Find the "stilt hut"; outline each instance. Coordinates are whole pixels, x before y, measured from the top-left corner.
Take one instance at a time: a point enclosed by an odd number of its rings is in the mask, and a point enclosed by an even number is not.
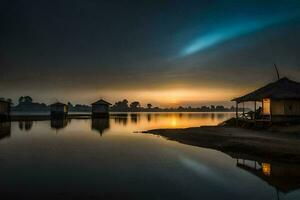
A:
[[[62,117],[66,117],[68,113],[68,105],[58,102],[55,103],[50,105],[51,115],[52,118],[56,118],[57,117],[61,118]]]
[[[101,99],[97,101],[93,103],[92,104],[92,116],[95,117],[107,117],[109,114],[109,106],[112,104],[102,99]]]
[[[10,115],[11,105],[10,107],[10,102],[4,100],[0,100],[0,120],[8,120]]]
[[[283,122],[300,122],[300,83],[296,82],[284,77],[252,92],[243,96],[231,100],[236,102],[236,118],[243,120],[266,121],[274,122],[278,123]],[[258,113],[257,115],[255,114],[251,118],[247,118],[244,111],[244,103],[247,102],[254,102],[254,113]],[[243,103],[243,114],[240,116],[238,112],[240,103]],[[262,106],[258,111],[257,107],[257,102],[260,102]]]

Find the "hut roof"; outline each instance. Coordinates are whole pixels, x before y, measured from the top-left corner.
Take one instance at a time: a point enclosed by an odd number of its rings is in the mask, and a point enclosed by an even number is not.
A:
[[[1,103],[5,103],[10,104],[10,102],[5,100],[0,100]]]
[[[251,101],[260,101],[265,98],[278,99],[300,99],[300,83],[298,82],[293,81],[285,77],[280,79],[275,82],[270,83],[263,87],[243,96],[233,99],[231,100],[234,101],[240,102]]]
[[[112,105],[112,104],[102,99],[101,99],[97,101],[93,103],[91,104],[93,105]]]
[[[68,106],[66,104],[59,102],[57,102],[50,105],[51,106]]]

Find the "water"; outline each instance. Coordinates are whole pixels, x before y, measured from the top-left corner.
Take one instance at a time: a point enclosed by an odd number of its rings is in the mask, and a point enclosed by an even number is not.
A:
[[[0,143],[0,183],[1,197],[6,197],[24,199],[143,199],[274,199],[300,199],[298,166],[281,163],[270,164],[261,162],[238,160],[218,151],[186,145],[148,134],[139,133],[139,131],[155,128],[175,128],[217,124],[226,119],[232,117],[235,113],[152,113],[130,114],[121,113],[111,115],[109,119],[93,120],[43,121],[2,123],[0,127],[1,138]]]

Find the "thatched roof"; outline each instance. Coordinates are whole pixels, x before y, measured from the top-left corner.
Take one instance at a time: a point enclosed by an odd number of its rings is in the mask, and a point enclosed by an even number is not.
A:
[[[300,83],[298,82],[293,81],[285,77],[284,77],[275,82],[268,84],[267,85],[252,92],[243,96],[233,99],[231,100],[234,101],[240,102],[251,101],[263,101],[261,100],[265,98],[276,99],[300,99]]]
[[[50,105],[51,106],[68,106],[66,104],[59,102],[57,102]]]
[[[91,104],[93,105],[112,105],[112,104],[102,99],[101,99],[97,101],[93,103]]]
[[[2,100],[0,100],[1,103],[5,103],[10,104],[10,102],[5,100],[0,99]]]

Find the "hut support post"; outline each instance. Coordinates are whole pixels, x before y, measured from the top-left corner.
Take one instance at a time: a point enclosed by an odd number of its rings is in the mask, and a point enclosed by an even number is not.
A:
[[[261,103],[262,103],[261,115],[263,119],[264,117],[264,108],[263,99]]]
[[[256,101],[254,101],[254,113],[253,118],[255,121],[256,117]]]
[[[270,100],[270,122],[272,122],[272,100]]]
[[[245,110],[244,101],[243,104],[243,117],[245,117]]]
[[[238,119],[238,102],[236,100],[236,119]]]

